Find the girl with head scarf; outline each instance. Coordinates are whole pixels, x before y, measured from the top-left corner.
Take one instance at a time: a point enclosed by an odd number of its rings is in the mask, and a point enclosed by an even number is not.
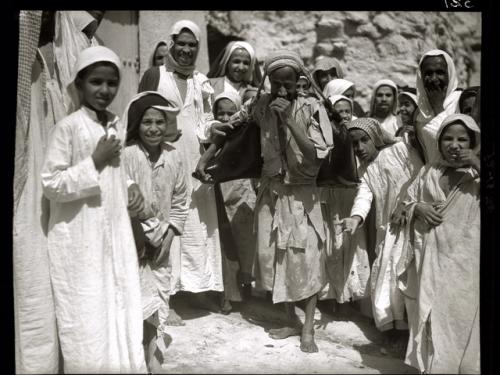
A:
[[[405,362],[423,372],[430,373],[480,373],[479,311],[480,239],[480,164],[479,158],[480,129],[471,117],[461,114],[452,114],[445,118],[437,132],[434,146],[439,157],[434,162],[423,167],[409,188],[405,208],[404,230],[407,241],[398,268],[399,286],[407,298],[410,335]]]
[[[387,79],[383,79],[376,82],[373,90],[370,107],[370,117],[374,118],[379,121],[382,129],[394,136],[399,127],[397,116],[398,102],[398,86],[391,80]]]
[[[255,52],[253,48],[249,43],[242,41],[234,41],[229,43],[220,53],[212,64],[209,72],[206,76],[210,78],[210,82],[214,90],[214,95],[218,95],[223,92],[236,92],[241,96],[247,87],[258,87],[262,79],[258,62],[255,56]]]
[[[331,81],[327,83],[323,90],[323,94],[327,97],[335,95],[342,95],[347,97],[352,100],[353,104],[353,114],[357,117],[364,117],[365,113],[364,111],[357,101],[353,100],[356,94],[355,84],[345,79],[339,78]]]
[[[322,57],[318,59],[317,58],[314,69],[312,72],[312,76],[316,83],[322,91],[324,89],[327,83],[335,79],[343,78],[344,76],[340,63],[338,60],[332,57]]]
[[[165,40],[160,40],[156,45],[151,56],[149,63],[149,68],[159,66],[164,64],[166,60],[166,56],[168,53],[168,44]]]
[[[139,255],[143,314],[144,322],[144,338],[146,359],[149,371],[155,371],[161,366],[155,354],[158,347],[162,349],[166,347],[164,340],[169,338],[165,327],[169,325],[184,325],[183,321],[169,305],[170,296],[177,292],[180,273],[180,250],[178,240],[183,231],[185,220],[188,212],[186,182],[186,175],[177,148],[167,139],[175,139],[176,131],[176,119],[179,109],[157,92],[143,92],[132,98],[123,115],[123,119],[127,124],[127,145],[123,154],[123,163],[129,179],[137,183],[144,197],[145,210],[132,217],[132,226],[136,229],[135,234]]]
[[[73,98],[78,109],[57,123],[51,135],[41,175],[44,194],[50,201],[50,214],[48,234],[48,251],[61,350],[64,358],[64,372],[146,372],[142,342],[142,318],[141,293],[136,249],[127,209],[139,210],[143,202],[138,186],[132,183],[128,188],[125,170],[120,161],[120,152],[125,139],[125,128],[117,116],[105,110],[117,93],[121,77],[121,63],[117,55],[108,48],[98,46],[85,49],[79,55],[74,68],[71,84],[76,88],[78,96]]]
[[[397,238],[389,228],[390,219],[400,195],[404,194],[409,184],[422,165],[417,151],[410,145],[404,142],[396,142],[392,136],[384,131],[376,119],[362,118],[351,122],[348,129],[353,142],[356,155],[360,158],[364,171],[361,176],[361,182],[350,212],[350,217],[343,220],[345,230],[352,233],[364,223],[372,206],[374,219],[372,224],[368,222],[366,230],[375,234],[368,237],[375,239],[374,243],[369,245],[369,251],[373,251],[376,256],[372,266],[370,281],[370,291],[373,315],[377,328],[382,331],[387,331],[393,329],[408,329],[404,320],[405,312],[404,298],[397,288],[394,276],[402,245],[401,241],[397,242]]]
[[[453,60],[449,54],[441,50],[431,50],[423,55],[420,60],[417,72],[417,90],[418,112],[415,122],[416,135],[423,148],[426,163],[431,163],[440,157],[434,147],[437,132],[443,120],[449,115],[458,112],[458,102],[460,97],[461,91],[457,90],[458,84],[458,78]]]
[[[201,41],[201,33],[199,27],[191,21],[183,20],[175,23],[171,29],[165,65],[153,67],[147,70],[141,80],[139,91],[157,91],[170,102],[179,107],[180,111],[177,117],[177,125],[183,136],[175,143],[186,171],[194,171],[203,150],[202,143],[209,143],[211,124],[213,124],[212,101],[213,90],[207,77],[195,70],[195,63]],[[181,260],[181,271],[180,290],[195,293],[192,297],[212,310],[218,310],[218,306],[208,300],[203,292],[212,291],[223,292],[221,248],[220,244],[217,211],[213,186],[204,184],[189,175],[187,181],[189,212],[186,220],[184,233],[180,236]]]

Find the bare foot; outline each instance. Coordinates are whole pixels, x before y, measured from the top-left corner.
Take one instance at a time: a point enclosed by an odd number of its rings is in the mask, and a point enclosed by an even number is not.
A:
[[[165,324],[168,326],[183,326],[186,324],[185,323],[182,319],[176,312],[174,309],[170,308],[169,313],[165,321]]]
[[[308,353],[312,353],[317,352],[319,351],[317,346],[314,340],[314,334],[308,333],[302,333],[300,347],[301,351]]]
[[[225,299],[223,299],[223,301],[221,309],[221,313],[225,315],[228,315],[232,310],[232,306],[229,300]]]
[[[269,332],[269,337],[270,337],[277,340],[282,339],[284,339],[291,336],[300,336],[301,334],[301,327],[292,327],[288,326],[286,327],[275,329],[270,329]]]

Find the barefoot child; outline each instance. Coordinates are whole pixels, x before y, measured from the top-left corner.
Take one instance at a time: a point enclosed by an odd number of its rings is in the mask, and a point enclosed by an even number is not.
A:
[[[111,372],[146,372],[142,343],[142,317],[141,294],[137,256],[127,208],[127,194],[131,210],[141,209],[141,197],[136,185],[131,185],[128,193],[125,170],[120,159],[121,148],[125,138],[125,129],[118,117],[106,110],[116,95],[119,86],[121,62],[116,54],[108,48],[97,46],[83,50],[78,57],[71,86],[78,94],[72,101],[79,109],[57,123],[51,135],[42,173],[44,195],[50,200],[50,214],[48,236],[48,247],[52,286],[54,293],[58,331],[64,362],[64,372],[102,373]]]
[[[287,322],[283,328],[270,330],[269,335],[276,340],[295,335],[301,336],[301,350],[305,352],[318,352],[314,339],[313,319],[318,293],[326,283],[324,255],[325,236],[316,179],[322,159],[328,154],[332,131],[328,116],[323,106],[315,99],[298,96],[296,89],[298,78],[305,69],[301,58],[296,53],[288,51],[277,51],[270,54],[265,63],[265,72],[271,82],[271,93],[258,96],[249,106],[244,106],[230,121],[231,127],[253,120],[260,127],[262,156],[264,161],[256,206],[257,250],[255,269],[257,281],[264,290],[272,291],[274,303],[286,302]],[[298,301],[304,301],[306,306],[306,316],[303,326],[295,313],[294,304]]]
[[[177,291],[175,276],[180,273],[180,248],[177,241],[173,244],[174,236],[181,235],[188,211],[187,202],[186,175],[177,150],[173,144],[165,141],[176,136],[176,119],[179,109],[156,92],[146,91],[133,97],[126,110],[123,117],[127,124],[127,146],[124,151],[124,162],[129,178],[138,184],[145,200],[145,212],[139,213],[133,220],[139,219],[145,238],[144,248],[138,249],[141,255],[140,263],[143,297],[145,345],[150,347],[146,350],[147,362],[151,370],[158,361],[155,352],[158,340],[162,339],[168,325],[183,325],[182,319],[169,306],[169,297]]]

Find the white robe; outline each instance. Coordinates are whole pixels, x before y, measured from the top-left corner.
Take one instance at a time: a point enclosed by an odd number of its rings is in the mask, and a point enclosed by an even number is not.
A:
[[[187,80],[187,89],[186,96],[183,102],[172,72],[167,72],[164,66],[160,66],[160,78],[157,91],[164,96],[178,105],[182,109],[177,117],[177,126],[182,131],[182,135],[176,144],[187,175],[187,183],[189,212],[184,227],[184,231],[180,238],[181,254],[181,285],[180,290],[197,293],[211,290],[216,291],[223,291],[221,248],[220,244],[214,190],[213,186],[201,183],[190,175],[195,169],[203,150],[197,135],[197,127],[208,123],[212,116],[210,96],[213,92],[207,78],[199,72],[194,72],[194,77]]]
[[[77,372],[97,373],[110,372],[142,372],[146,371],[142,343],[142,312],[138,261],[130,221],[127,210],[127,190],[125,169],[121,166],[106,166],[100,173],[96,170],[91,155],[98,141],[105,133],[114,134],[123,142],[125,130],[117,117],[108,123],[106,129],[96,121],[95,112],[83,107],[58,122],[52,133],[42,173],[43,194],[50,199],[50,213],[48,239],[49,261],[59,335],[64,361],[64,373]]]

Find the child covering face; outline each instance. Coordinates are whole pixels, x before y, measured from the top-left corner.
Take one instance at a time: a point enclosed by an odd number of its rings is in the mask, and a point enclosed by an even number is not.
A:
[[[157,347],[165,348],[166,329],[170,325],[183,325],[182,319],[169,306],[170,297],[178,290],[178,280],[180,273],[180,250],[178,236],[182,233],[188,210],[187,199],[186,176],[179,153],[174,144],[165,141],[169,137],[176,137],[176,116],[179,110],[157,92],[144,92],[133,97],[123,117],[127,122],[127,146],[124,151],[124,164],[129,178],[139,185],[145,199],[145,210],[131,212],[132,222],[135,232],[139,255],[144,321],[144,340],[149,370],[158,369],[161,361],[155,354]]]
[[[104,47],[91,47],[81,52],[74,69],[77,73],[72,82],[70,92],[76,93],[72,100],[77,110],[57,123],[51,135],[42,173],[43,190],[50,203],[48,246],[52,285],[65,372],[142,372],[146,370],[142,345],[142,319],[141,296],[137,257],[127,209],[127,200],[131,210],[142,209],[142,197],[136,185],[130,185],[127,192],[127,181],[121,158],[121,151],[125,136],[125,129],[118,117],[106,110],[116,95],[120,80],[120,61],[114,52]]]

